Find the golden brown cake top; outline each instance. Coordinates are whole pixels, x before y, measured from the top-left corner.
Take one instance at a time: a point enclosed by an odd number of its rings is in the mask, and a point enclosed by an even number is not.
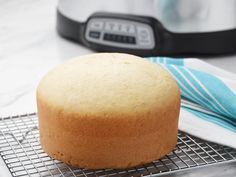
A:
[[[47,104],[57,107],[61,107],[68,112],[74,114],[78,114],[90,117],[95,116],[110,117],[108,118],[117,117],[116,115],[125,115],[129,116],[138,115],[145,115],[151,110],[166,108],[171,106],[170,103],[178,97],[179,93],[178,87],[174,80],[167,71],[164,70],[160,65],[154,64],[141,58],[132,55],[115,53],[97,53],[99,54],[88,55],[75,58],[57,66],[46,75],[40,82],[37,92],[38,96],[43,100],[47,100]]]

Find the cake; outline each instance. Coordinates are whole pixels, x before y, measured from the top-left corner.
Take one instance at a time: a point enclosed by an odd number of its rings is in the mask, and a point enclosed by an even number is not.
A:
[[[127,168],[147,163],[160,158],[173,150],[177,143],[178,121],[180,106],[180,91],[175,81],[169,73],[158,64],[154,64],[142,58],[133,55],[114,53],[99,53],[77,57],[57,66],[46,74],[40,82],[37,91],[37,102],[39,121],[40,140],[43,150],[50,156],[54,158],[76,167],[92,169],[111,168]]]

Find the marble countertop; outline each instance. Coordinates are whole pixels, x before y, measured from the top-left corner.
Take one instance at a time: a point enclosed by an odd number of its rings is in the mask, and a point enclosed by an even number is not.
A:
[[[57,64],[76,56],[91,53],[92,51],[77,44],[66,40],[57,35],[55,28],[55,20],[57,0],[16,0],[7,0],[9,1],[0,0],[0,81],[0,117],[3,117],[12,115],[36,112],[35,90],[40,79],[48,70]],[[236,73],[236,55],[225,56],[214,58],[205,58],[204,61],[232,72]],[[0,158],[0,176],[8,177],[9,173]]]

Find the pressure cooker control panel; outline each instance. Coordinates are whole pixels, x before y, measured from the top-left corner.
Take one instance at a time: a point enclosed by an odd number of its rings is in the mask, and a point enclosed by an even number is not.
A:
[[[136,49],[152,49],[155,47],[155,43],[153,30],[150,25],[144,23],[128,20],[114,18],[101,18],[97,17],[95,18],[91,18],[87,23],[85,31],[85,39],[90,42],[106,46],[113,47],[125,48]]]

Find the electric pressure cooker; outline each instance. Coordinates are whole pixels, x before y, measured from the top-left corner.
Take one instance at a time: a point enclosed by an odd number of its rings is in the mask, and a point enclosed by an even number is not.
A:
[[[57,29],[60,35],[69,39],[76,41],[81,44],[97,51],[116,52],[122,52],[134,54],[142,56],[164,55],[166,56],[193,55],[197,54],[210,55],[236,53],[236,0],[229,0],[225,1],[221,0],[100,0],[96,1],[92,0],[59,0],[57,14]]]

